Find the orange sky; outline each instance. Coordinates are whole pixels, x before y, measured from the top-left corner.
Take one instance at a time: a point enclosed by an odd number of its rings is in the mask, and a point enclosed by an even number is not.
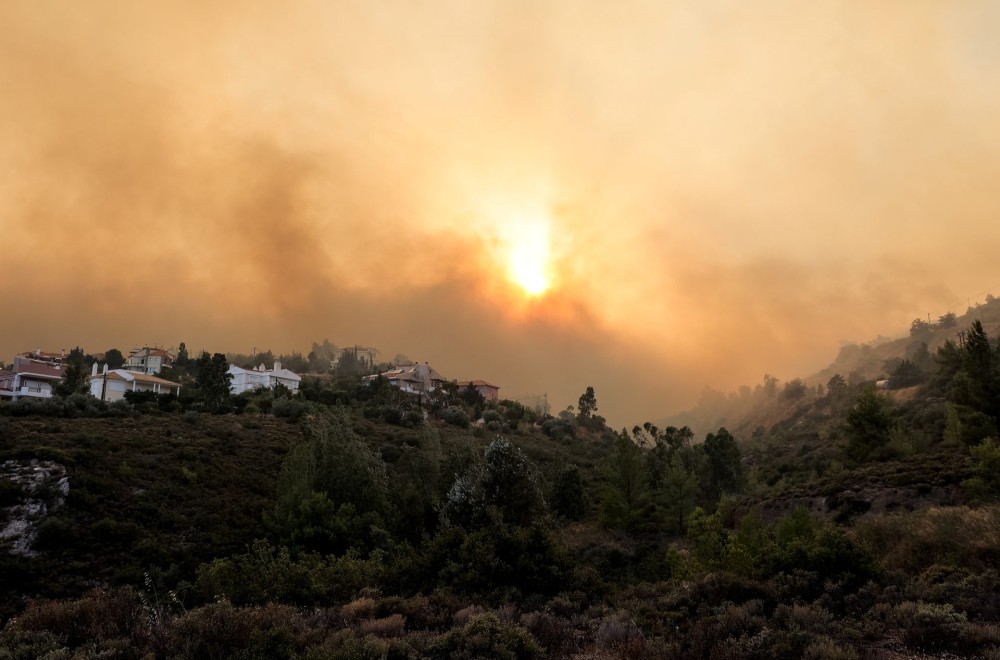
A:
[[[0,3],[0,359],[29,348],[101,350],[151,344],[236,351],[308,351],[311,342],[362,343],[430,362],[448,377],[491,379],[508,395],[546,391],[556,409],[575,402],[588,384],[597,390],[599,410],[620,426],[643,422],[689,405],[705,385],[725,390],[772,373],[786,380],[829,364],[840,342],[903,332],[912,318],[959,310],[1000,282],[1000,4],[993,2],[756,2],[454,1],[242,3],[19,1]],[[549,292],[529,298],[507,280],[509,251],[543,233],[548,237]]]

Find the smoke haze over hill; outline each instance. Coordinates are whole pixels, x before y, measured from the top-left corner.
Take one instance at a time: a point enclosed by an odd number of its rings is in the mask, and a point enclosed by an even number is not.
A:
[[[787,379],[829,364],[840,341],[901,332],[912,318],[956,310],[998,281],[1000,152],[1000,11],[995,3],[850,3],[815,8],[771,1],[742,6],[722,1],[698,3],[509,2],[433,3],[306,2],[278,9],[265,3],[5,3],[0,10],[0,232],[2,250],[0,360],[32,347],[101,349],[184,342],[192,349],[306,351],[312,341],[361,342],[430,362],[451,379],[484,378],[502,385],[501,395],[546,391],[556,409],[575,402],[588,384],[596,388],[601,415],[626,425],[690,405],[706,385],[721,389],[758,381],[765,370]],[[552,287],[540,297],[528,297],[507,281],[508,249],[535,222],[549,235]]]

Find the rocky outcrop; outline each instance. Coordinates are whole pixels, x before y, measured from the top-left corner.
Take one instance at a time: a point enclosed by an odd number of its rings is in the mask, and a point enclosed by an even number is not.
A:
[[[6,522],[0,532],[0,544],[6,545],[9,553],[17,555],[30,556],[36,554],[32,549],[39,525],[47,515],[63,505],[70,489],[65,467],[53,461],[33,459],[29,461],[8,460],[0,464],[0,480],[12,483],[19,487],[24,496],[23,502],[6,507]]]

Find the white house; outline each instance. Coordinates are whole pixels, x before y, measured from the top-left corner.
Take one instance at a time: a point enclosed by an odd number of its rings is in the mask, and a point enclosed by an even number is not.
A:
[[[262,363],[255,369],[245,369],[231,364],[228,373],[232,375],[230,390],[234,395],[253,390],[260,387],[273,388],[278,384],[282,384],[294,393],[298,391],[301,380],[300,376],[282,367],[280,361],[275,361],[272,370],[267,370]]]
[[[124,399],[125,392],[129,391],[138,392],[153,392],[157,394],[179,394],[181,388],[179,384],[153,375],[124,369],[118,369],[108,370],[106,364],[102,373],[98,373],[96,362],[92,368],[90,378],[90,393],[96,398],[110,402]]]

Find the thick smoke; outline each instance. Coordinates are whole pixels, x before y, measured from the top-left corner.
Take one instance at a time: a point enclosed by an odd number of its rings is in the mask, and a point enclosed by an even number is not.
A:
[[[602,412],[621,426],[684,407],[706,384],[719,389],[757,381],[766,370],[788,379],[824,367],[840,340],[903,332],[912,318],[963,310],[969,296],[996,282],[1000,200],[993,191],[1000,174],[1000,52],[996,4],[863,3],[810,7],[786,4],[557,2],[309,3],[279,9],[268,4],[7,2],[0,9],[0,234],[2,245],[0,360],[24,349],[81,346],[93,351],[153,343],[219,350],[305,350],[314,340],[369,344],[431,362],[449,377],[490,379],[507,395],[544,391],[557,408],[574,402],[588,384],[596,387]],[[550,218],[558,286],[547,298],[526,304],[505,285],[501,245],[524,210]]]

